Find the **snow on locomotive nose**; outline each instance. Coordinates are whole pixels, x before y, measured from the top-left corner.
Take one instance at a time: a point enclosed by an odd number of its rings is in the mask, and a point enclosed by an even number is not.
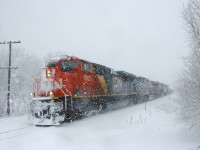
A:
[[[62,106],[62,102],[56,102],[50,97],[38,97],[36,98],[32,98],[30,105],[30,107],[29,120],[31,124],[42,125],[59,125],[63,120],[64,122],[64,116],[62,112],[63,107]]]

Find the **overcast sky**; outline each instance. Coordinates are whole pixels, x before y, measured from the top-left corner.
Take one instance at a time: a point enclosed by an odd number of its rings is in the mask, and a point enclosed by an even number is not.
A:
[[[116,70],[123,70],[139,76],[143,76],[153,80],[157,80],[168,84],[173,82],[174,77],[181,66],[181,57],[185,55],[189,52],[188,45],[181,16],[184,0],[0,0],[0,41],[21,40],[22,43],[13,45],[15,47],[22,48],[26,51],[34,54],[44,56],[51,52],[52,54],[58,51],[66,51],[66,54],[75,56],[110,67]]]

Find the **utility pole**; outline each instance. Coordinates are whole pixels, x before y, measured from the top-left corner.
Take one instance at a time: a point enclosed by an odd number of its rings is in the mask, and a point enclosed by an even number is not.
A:
[[[5,42],[1,43],[0,41],[0,44],[8,44],[9,46],[9,64],[8,68],[4,67],[1,67],[0,69],[8,69],[8,85],[7,100],[7,114],[9,117],[10,113],[10,88],[11,74],[11,69],[18,69],[14,67],[11,67],[11,58],[12,54],[11,56],[12,48],[12,44],[15,43],[21,43],[21,41],[8,41],[10,42]]]

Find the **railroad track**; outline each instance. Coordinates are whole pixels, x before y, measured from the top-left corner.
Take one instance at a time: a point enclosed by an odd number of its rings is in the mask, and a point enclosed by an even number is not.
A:
[[[21,130],[32,127],[33,126],[29,126],[25,127],[14,129],[1,132],[0,131],[0,135],[3,134],[10,133],[8,132],[13,132],[19,130]]]
[[[11,139],[20,137],[26,135],[35,133],[40,131],[44,129],[36,127],[30,125],[28,126],[27,126],[19,128],[8,130],[0,132],[0,142]]]

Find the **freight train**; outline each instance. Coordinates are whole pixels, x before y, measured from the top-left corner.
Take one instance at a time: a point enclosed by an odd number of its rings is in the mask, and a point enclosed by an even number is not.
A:
[[[70,121],[76,118],[90,114],[93,112],[101,112],[107,109],[108,105],[120,102],[121,101],[128,101],[129,104],[135,104],[139,103],[162,96],[167,94],[169,90],[168,86],[164,84],[159,82],[151,81],[143,77],[139,77],[127,72],[123,71],[115,71],[108,67],[98,64],[94,63],[72,56],[63,56],[52,59],[47,63],[46,68],[41,69],[40,73],[35,79],[33,86],[33,90],[31,93],[30,108],[29,119],[31,124],[40,125],[58,125],[66,121]]]

